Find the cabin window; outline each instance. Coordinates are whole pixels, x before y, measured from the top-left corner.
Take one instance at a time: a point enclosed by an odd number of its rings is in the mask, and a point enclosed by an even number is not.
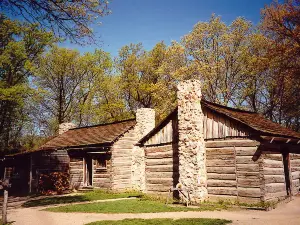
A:
[[[107,169],[107,163],[106,156],[104,155],[97,157],[95,161],[96,161],[96,169]]]

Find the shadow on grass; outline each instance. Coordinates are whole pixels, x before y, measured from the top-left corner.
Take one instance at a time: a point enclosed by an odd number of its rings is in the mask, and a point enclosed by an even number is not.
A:
[[[65,204],[79,202],[90,201],[88,200],[90,199],[83,195],[74,195],[76,196],[71,196],[53,197],[44,198],[42,199],[30,200],[21,205],[24,207],[29,207],[44,206],[58,204]]]
[[[29,200],[22,205],[24,207],[31,207],[44,206],[62,204],[69,204],[77,202],[82,202],[98,200],[112,199],[121,198],[129,198],[131,197],[140,198],[143,196],[139,193],[132,192],[116,193],[110,192],[98,190],[98,191],[89,192],[84,194],[69,196],[62,196],[48,197],[39,199]]]

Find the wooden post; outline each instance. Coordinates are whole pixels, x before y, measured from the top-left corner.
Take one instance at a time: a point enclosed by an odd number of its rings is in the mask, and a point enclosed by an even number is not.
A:
[[[32,156],[30,153],[30,164],[29,179],[29,193],[32,193]]]
[[[4,197],[2,209],[2,224],[7,224],[7,206],[8,196],[8,192],[5,188],[4,191]]]

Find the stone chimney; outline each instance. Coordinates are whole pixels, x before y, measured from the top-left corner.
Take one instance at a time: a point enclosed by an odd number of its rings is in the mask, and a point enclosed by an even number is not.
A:
[[[137,121],[136,128],[137,134],[139,139],[143,138],[143,137],[151,131],[155,126],[155,110],[150,108],[139,108],[141,109],[137,109],[136,116],[136,123]]]
[[[73,123],[67,122],[68,123],[63,123],[59,124],[59,135],[63,134],[64,133],[70,129],[78,127]]]
[[[203,130],[203,114],[201,106],[201,82],[198,80],[186,80],[188,81],[183,81],[178,84],[178,90],[177,94],[178,102],[178,121],[179,143],[179,175],[180,173],[179,181],[184,187],[190,191],[190,197],[193,202],[199,202],[205,199],[207,195],[207,185],[206,162],[206,154]]]

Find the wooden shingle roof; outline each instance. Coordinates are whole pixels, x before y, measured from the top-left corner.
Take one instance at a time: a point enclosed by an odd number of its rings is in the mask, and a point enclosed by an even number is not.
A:
[[[212,110],[225,115],[244,124],[257,131],[264,134],[282,137],[286,137],[300,139],[300,133],[296,132],[292,130],[282,126],[279,124],[267,119],[263,116],[260,114],[253,112],[236,109],[224,106],[214,103],[209,102],[205,100],[202,100],[201,102],[203,106],[204,106]]]
[[[60,135],[55,137],[42,146],[41,146],[40,150],[47,149],[54,149],[72,147],[78,147],[96,145],[111,145],[119,137],[130,129],[133,128],[136,123],[135,119],[130,119],[132,120],[127,120],[123,121],[106,124],[103,124],[92,126],[83,127],[71,129],[64,133]]]
[[[296,132],[292,130],[282,126],[279,124],[267,119],[262,115],[258,113],[237,109],[210,102],[203,99],[201,101],[202,106],[207,108],[217,113],[222,114],[228,117],[249,127],[255,132],[252,133],[256,134],[270,136],[280,137],[296,139],[300,139],[300,133]],[[177,117],[178,107],[176,107],[172,112],[151,131],[138,142],[143,144],[171,120],[174,116]]]

